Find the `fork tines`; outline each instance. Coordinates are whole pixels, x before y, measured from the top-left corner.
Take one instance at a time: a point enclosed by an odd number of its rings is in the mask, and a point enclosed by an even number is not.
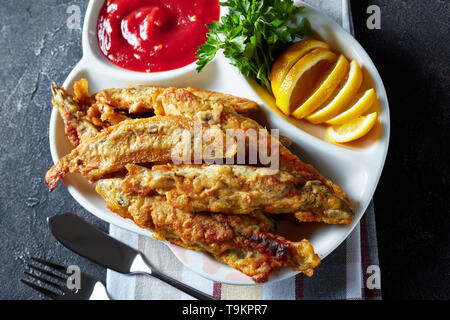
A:
[[[54,299],[63,294],[65,290],[66,283],[67,277],[60,274],[65,274],[66,268],[60,265],[55,264],[48,261],[33,257],[32,260],[41,264],[51,269],[51,271],[32,264],[27,264],[27,267],[31,269],[31,271],[24,271],[24,273],[33,279],[41,283],[34,283],[24,279],[19,280],[26,285],[50,298]],[[39,273],[39,275],[35,273]]]

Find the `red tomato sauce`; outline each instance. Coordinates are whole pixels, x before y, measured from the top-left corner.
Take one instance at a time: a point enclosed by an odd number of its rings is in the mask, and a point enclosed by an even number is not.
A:
[[[98,40],[101,51],[109,61],[116,65],[129,70],[141,72],[156,72],[172,70],[188,65],[196,60],[196,52],[201,44],[206,41],[208,29],[206,24],[219,19],[220,11],[218,0],[106,0],[99,15],[97,29]]]

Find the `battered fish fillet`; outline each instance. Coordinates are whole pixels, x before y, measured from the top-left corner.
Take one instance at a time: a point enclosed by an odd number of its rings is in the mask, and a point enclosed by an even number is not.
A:
[[[132,218],[140,227],[147,228],[156,233],[158,238],[186,248],[210,253],[219,261],[225,263],[251,277],[256,282],[263,282],[267,281],[272,270],[287,266],[311,276],[315,267],[320,264],[320,259],[314,252],[312,245],[306,240],[298,242],[292,242],[280,236],[271,233],[273,229],[273,222],[263,214],[259,213],[248,215],[236,215],[189,213],[175,208],[169,205],[163,196],[142,196],[123,193],[122,179],[106,179],[98,182],[96,190],[105,200],[109,209],[124,217]]]
[[[290,152],[278,139],[272,138],[269,132],[255,121],[238,113],[233,109],[222,104],[218,103],[212,103],[201,99],[185,89],[169,88],[155,97],[155,113],[159,115],[179,115],[198,120],[213,125],[218,125],[224,130],[234,130],[246,134],[250,131],[258,133],[257,140],[247,144],[247,148],[258,148],[265,145],[268,151],[274,150],[278,150],[279,164],[280,169],[287,171],[295,175],[299,175],[306,180],[317,180],[321,182],[342,199],[346,199],[346,196],[339,186],[323,177],[314,167],[301,161],[298,157]],[[314,217],[308,214],[308,221]]]
[[[149,97],[143,94],[147,91],[153,94],[157,94],[156,87],[137,86],[137,90],[132,88],[118,89],[110,89],[104,90],[96,94],[98,102],[92,105],[88,112],[88,120],[98,126],[106,127],[131,118],[121,112],[118,112],[117,109],[122,110],[127,112],[131,109],[136,109],[141,111],[139,113],[153,111],[152,102]],[[207,100],[213,103],[220,103],[231,107],[239,113],[244,113],[257,110],[258,106],[255,102],[247,99],[212,91],[204,90],[200,90],[189,87],[185,89],[202,99]],[[284,146],[288,147],[293,143],[287,138],[280,135],[280,141]],[[133,102],[133,97],[138,101],[136,105]],[[104,102],[112,103],[115,107],[107,104]],[[90,112],[94,115],[90,118]],[[158,89],[164,90],[162,87]]]
[[[95,136],[99,133],[99,128],[97,127],[87,119],[85,108],[62,88],[53,83],[52,86],[52,103],[57,109],[64,122],[65,132],[69,140],[74,147],[78,146],[82,140],[86,140]]]
[[[74,147],[78,146],[81,141],[88,139],[94,136],[103,129],[119,123],[123,121],[133,119],[127,112],[127,108],[115,108],[100,101],[95,101],[95,99],[88,95],[88,83],[86,79],[82,79],[74,83],[74,88],[75,96],[73,97],[67,93],[64,89],[53,84],[54,88],[53,92],[60,92],[64,94],[58,98],[59,109],[62,119],[74,119],[77,121],[65,121],[66,133]],[[188,89],[196,91],[196,95],[200,97],[206,97],[211,101],[223,103],[227,98],[232,101],[231,105],[240,106],[239,110],[248,111],[255,109],[255,103],[249,100],[233,96],[210,91],[201,91],[190,88]],[[280,142],[285,146],[289,146],[293,143],[287,138],[280,135]],[[152,116],[152,114],[139,113],[139,117]],[[64,109],[64,105],[71,106]],[[85,130],[88,126],[89,130]]]
[[[133,194],[146,195],[154,193],[165,196],[169,204],[181,210],[192,212],[213,212],[229,214],[246,214],[259,210],[274,214],[291,213],[309,214],[316,216],[316,221],[332,224],[347,224],[351,222],[354,215],[348,203],[331,192],[319,181],[306,181],[285,171],[237,165],[162,165],[154,166],[150,169],[140,166],[131,164],[126,166],[128,173],[124,181],[124,192]]]
[[[249,154],[251,149],[256,151],[261,146],[265,145],[270,152],[272,144],[279,153],[280,169],[287,171],[307,181],[319,181],[329,189],[331,193],[342,200],[346,200],[346,195],[337,185],[326,179],[310,165],[304,163],[281,143],[277,139],[273,139],[266,129],[261,126],[255,121],[239,114],[232,108],[222,103],[220,99],[203,100],[200,95],[196,95],[189,89],[167,88],[163,90],[157,87],[133,87],[133,88],[105,90],[96,95],[98,102],[90,109],[96,109],[95,105],[102,105],[103,101],[115,104],[126,110],[136,110],[145,105],[151,100],[155,113],[159,115],[179,115],[211,125],[217,125],[223,130],[241,130],[245,135],[251,131],[258,131],[259,134],[256,141],[246,142]],[[323,221],[323,217],[312,211],[299,211],[296,215],[299,220],[307,222],[316,221]],[[115,109],[105,104],[100,110],[107,110],[99,113],[107,115],[103,118],[110,118],[113,124],[124,120],[114,114]],[[96,124],[101,125],[102,116],[96,116],[101,119]],[[346,219],[344,223],[350,222]]]
[[[137,119],[124,121],[114,126],[105,129],[94,137],[84,141],[69,154],[64,157],[47,172],[45,181],[50,190],[54,189],[59,181],[69,172],[79,172],[92,183],[111,174],[125,169],[125,165],[135,163],[183,161],[198,158],[208,160],[233,157],[236,152],[236,144],[227,142],[222,130],[216,126],[198,125],[188,118],[176,116],[156,116],[151,118]],[[195,130],[201,130],[203,138],[197,147],[191,148],[191,140],[195,135]]]
[[[131,86],[129,87],[117,89],[115,88],[103,90],[96,94],[96,100],[103,103],[118,109],[125,110],[131,114],[136,114],[148,112],[153,110],[155,106],[155,98],[163,93],[167,90],[171,91],[176,88],[167,88],[152,86]],[[231,108],[239,113],[243,113],[258,109],[257,103],[247,99],[238,97],[232,95],[210,91],[202,91],[192,88],[183,89],[209,103],[219,103]]]

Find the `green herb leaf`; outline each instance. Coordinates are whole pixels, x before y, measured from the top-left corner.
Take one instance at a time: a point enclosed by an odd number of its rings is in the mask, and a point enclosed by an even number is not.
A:
[[[296,38],[312,34],[310,23],[305,17],[296,27],[292,27],[296,20],[298,14],[305,8],[295,6],[293,0],[229,0],[218,4],[229,8],[229,13],[220,20],[208,25],[209,30],[208,39],[197,51],[197,56],[199,57],[197,71],[201,72],[216,55],[219,50],[223,49],[224,55],[229,59],[231,64],[237,67],[242,74],[255,80],[271,93],[270,80],[270,67],[275,60]]]

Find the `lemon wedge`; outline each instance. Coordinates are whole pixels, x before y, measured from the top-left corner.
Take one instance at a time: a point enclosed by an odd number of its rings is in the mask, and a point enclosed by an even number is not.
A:
[[[290,115],[291,111],[291,106],[296,104],[298,101],[302,101],[310,94],[310,90],[314,83],[313,79],[322,74],[324,69],[336,60],[336,55],[328,49],[319,48],[313,50],[305,55],[299,60],[294,65],[287,74],[275,96],[277,105],[286,115]]]
[[[347,107],[360,88],[363,78],[363,74],[357,62],[353,60],[350,65],[350,70],[347,79],[342,87],[334,97],[331,101],[322,108],[309,116],[306,119],[312,123],[316,124],[324,122],[334,117],[341,112],[342,112],[345,107]]]
[[[368,110],[375,102],[377,99],[376,94],[374,89],[368,89],[356,102],[356,103],[347,110],[333,118],[325,122],[331,125],[338,125],[343,124],[358,117]]]
[[[329,45],[324,42],[316,40],[303,40],[298,42],[297,42],[284,51],[282,55],[275,61],[271,69],[270,80],[271,82],[272,92],[276,95],[285,77],[295,63],[307,53],[315,49],[320,48],[329,49]]]
[[[352,120],[349,122],[342,125],[333,126],[327,127],[327,137],[334,142],[340,143],[349,142],[360,138],[367,134],[374,126],[377,120],[377,113],[375,112],[366,116],[362,116]]]
[[[341,54],[336,63],[324,80],[313,94],[302,104],[294,111],[292,115],[296,118],[301,119],[309,115],[313,112],[325,102],[333,93],[338,86],[343,80],[347,74],[349,70],[349,63],[346,58]]]

